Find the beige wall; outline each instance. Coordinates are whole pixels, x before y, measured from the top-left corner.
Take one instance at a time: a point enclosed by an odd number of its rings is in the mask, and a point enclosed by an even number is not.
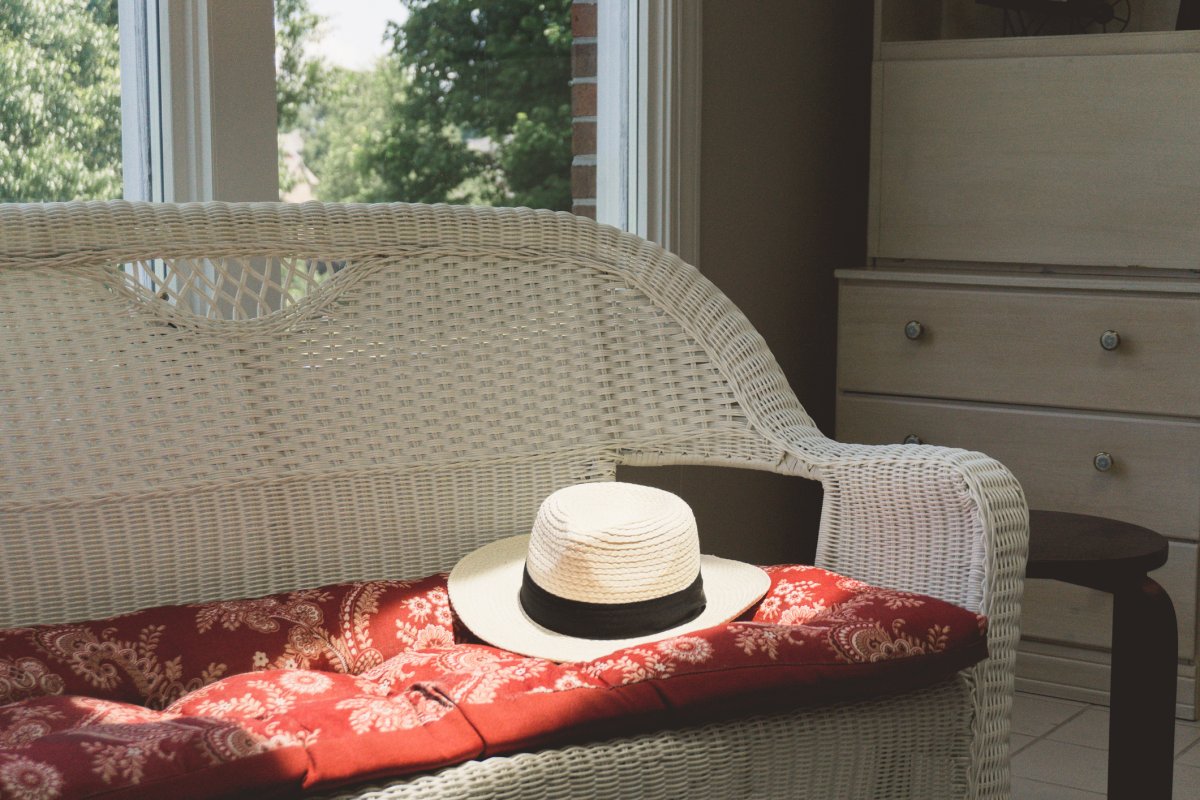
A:
[[[865,258],[871,4],[866,0],[705,0],[703,10],[703,55],[701,211],[701,268],[746,314],[768,342],[805,407],[824,431],[832,434],[835,382],[836,295],[833,268],[862,264]],[[705,551],[766,563],[810,559],[819,515],[820,489],[816,483],[762,473],[696,468],[672,468],[660,470],[631,470],[622,476],[653,482],[680,493],[695,508]]]

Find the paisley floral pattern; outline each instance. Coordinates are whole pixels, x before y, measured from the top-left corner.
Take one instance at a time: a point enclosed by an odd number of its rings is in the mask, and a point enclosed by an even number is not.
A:
[[[51,765],[19,756],[5,756],[0,762],[0,786],[4,791],[4,796],[26,800],[50,800],[61,796],[63,781],[61,773]]]
[[[909,687],[942,678],[986,656],[986,620],[934,598],[875,587],[812,567],[768,567],[773,582],[767,596],[741,619],[701,631],[623,649],[591,662],[562,664],[506,652],[472,639],[462,630],[449,605],[443,574],[417,582],[379,582],[334,586],[255,599],[150,610],[98,622],[0,631],[0,798],[55,799],[152,791],[166,797],[176,788],[195,794],[199,785],[214,796],[253,789],[280,790],[339,785],[363,776],[401,775],[598,731],[668,723],[676,715],[719,705],[765,703],[770,707],[816,701],[829,695]]]
[[[118,789],[140,787],[182,772],[181,765],[212,767],[266,753],[270,745],[235,721],[186,717],[89,697],[69,696],[45,696],[0,707],[0,798],[46,798],[85,797]]]
[[[420,647],[447,646],[454,644],[454,619],[445,589],[445,575],[435,575],[421,581],[380,581],[339,585],[252,599],[158,608],[94,622],[0,630],[0,703],[47,694],[79,694],[163,708],[182,696],[229,675],[264,669],[313,669],[350,674],[362,672],[401,652]]]
[[[61,676],[54,672],[42,661],[34,657],[18,655],[14,657],[0,657],[0,702],[9,702],[19,699],[50,694],[61,694],[64,690],[64,683]]]

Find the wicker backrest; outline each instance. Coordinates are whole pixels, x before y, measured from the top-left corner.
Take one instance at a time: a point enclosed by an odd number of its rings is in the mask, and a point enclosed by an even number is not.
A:
[[[350,579],[415,576],[446,567],[479,543],[527,531],[539,501],[557,487],[576,481],[612,479],[619,463],[723,463],[791,472],[779,443],[760,431],[812,428],[758,334],[724,296],[690,266],[641,239],[562,213],[419,206],[153,205],[120,202],[0,207],[0,625],[75,619],[163,603],[243,596]]]

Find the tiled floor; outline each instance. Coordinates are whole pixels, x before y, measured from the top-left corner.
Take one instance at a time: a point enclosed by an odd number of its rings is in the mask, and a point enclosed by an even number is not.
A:
[[[1106,796],[1108,710],[1104,707],[1028,694],[1018,693],[1014,707],[1012,743],[1013,800],[1100,800]],[[1175,731],[1175,758],[1173,800],[1195,800],[1200,797],[1200,723],[1177,720]]]

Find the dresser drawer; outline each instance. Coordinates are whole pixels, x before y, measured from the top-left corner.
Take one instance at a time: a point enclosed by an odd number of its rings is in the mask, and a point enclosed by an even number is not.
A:
[[[901,442],[910,434],[927,443],[967,448],[989,454],[1009,467],[1020,481],[1031,507],[1110,517],[1142,525],[1171,538],[1196,540],[1200,529],[1200,422],[1164,421],[1118,415],[1052,412],[955,403],[841,394],[837,410],[837,439],[844,441],[876,444]],[[1107,472],[1098,471],[1093,463],[1098,453],[1109,453],[1113,464]]]
[[[846,391],[1200,417],[1200,297],[918,286],[849,280],[841,283],[839,315],[839,388]],[[1107,330],[1118,335],[1107,340],[1115,349],[1105,350],[1100,341]]]

